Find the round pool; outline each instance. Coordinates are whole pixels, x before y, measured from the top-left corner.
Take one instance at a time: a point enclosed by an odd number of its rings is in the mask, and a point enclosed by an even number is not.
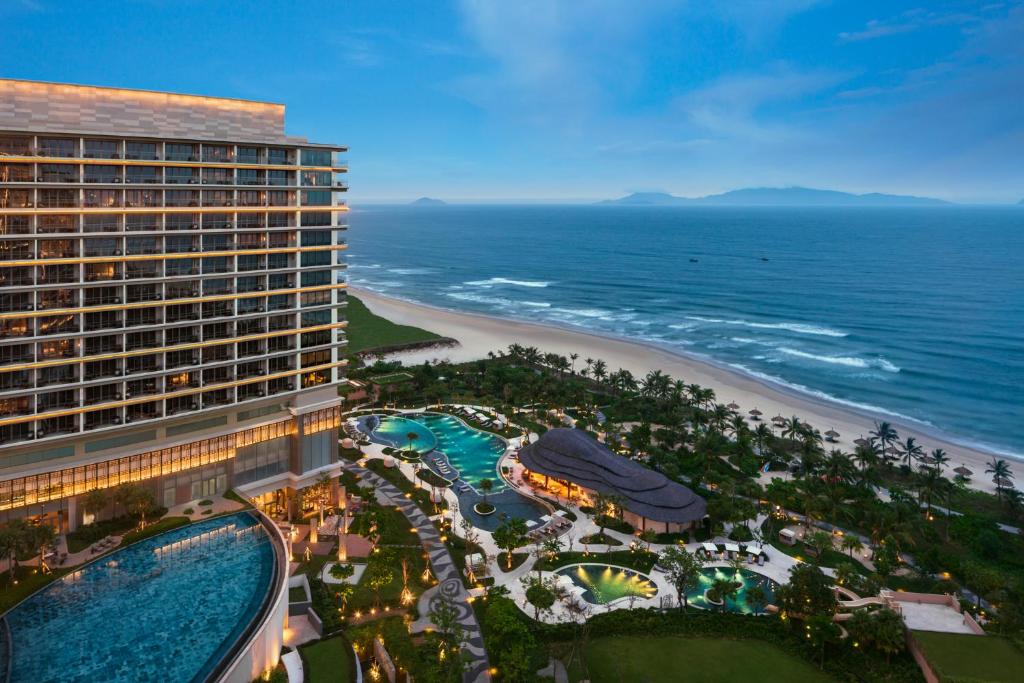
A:
[[[177,683],[206,680],[257,616],[273,581],[275,554],[269,535],[253,514],[245,512],[202,521],[149,538],[110,554],[59,579],[6,613],[11,639],[10,680],[15,683],[167,681]]]
[[[731,612],[745,614],[759,613],[764,611],[764,605],[759,605],[757,610],[747,601],[747,594],[750,588],[758,585],[764,592],[767,604],[773,603],[777,583],[764,575],[748,569],[740,569],[738,572],[729,567],[701,569],[698,587],[687,593],[688,605],[705,609],[724,609]],[[716,580],[732,581],[740,585],[735,595],[726,598],[721,606],[708,601],[704,594],[714,585]]]
[[[633,596],[643,599],[654,598],[659,590],[649,576],[633,570],[605,564],[592,563],[572,565],[557,570],[556,574],[569,578],[573,584],[583,589],[582,598],[588,602],[602,605]]]

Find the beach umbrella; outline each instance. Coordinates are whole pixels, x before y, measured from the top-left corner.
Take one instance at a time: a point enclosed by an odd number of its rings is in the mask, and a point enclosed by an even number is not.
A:
[[[730,402],[732,403],[727,404],[727,408],[734,411],[739,410],[740,406],[734,402]]]
[[[1002,477],[998,477],[993,480],[996,485],[1004,488],[1013,486],[1012,480]]]
[[[833,441],[841,435],[832,428],[824,433],[828,439]]]
[[[772,418],[772,421],[779,424],[785,423],[786,420],[787,419],[780,415],[776,415],[776,416]]]
[[[969,477],[973,475],[972,471],[964,466],[961,466],[954,469],[954,472],[964,477]]]
[[[869,443],[869,441],[863,438],[858,438],[853,441],[854,444],[858,446],[867,446]]]
[[[749,414],[753,420],[759,420],[761,415],[764,414],[756,408],[749,411]]]

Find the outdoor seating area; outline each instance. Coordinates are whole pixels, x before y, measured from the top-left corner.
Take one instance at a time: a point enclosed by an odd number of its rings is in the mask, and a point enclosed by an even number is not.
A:
[[[769,559],[768,555],[760,544],[753,543],[741,544],[730,542],[719,543],[705,542],[701,546],[700,551],[708,561],[724,561],[733,560],[738,556],[745,559],[748,564],[756,564],[762,567]]]
[[[114,547],[120,543],[120,537],[111,536],[107,536],[95,543],[90,548],[90,554],[98,554],[106,551]]]
[[[442,406],[445,410],[450,410],[454,413],[460,416],[473,421],[485,427],[500,429],[505,428],[505,423],[495,415],[466,406]]]
[[[571,528],[573,523],[569,520],[557,515],[548,520],[544,526],[539,529],[528,532],[527,536],[531,542],[536,542],[546,538],[554,537]]]
[[[427,455],[427,459],[442,476],[450,481],[454,481],[459,478],[459,473],[453,469],[445,459],[435,452]],[[460,486],[466,486],[464,483]]]

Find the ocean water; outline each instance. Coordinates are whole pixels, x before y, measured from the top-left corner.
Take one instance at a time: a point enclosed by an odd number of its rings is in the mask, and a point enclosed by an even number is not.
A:
[[[707,359],[814,396],[918,422],[965,442],[1013,455],[1024,453],[1024,208],[746,208],[535,206],[356,207],[349,216],[350,283],[391,296],[452,309],[559,325],[639,340]]]

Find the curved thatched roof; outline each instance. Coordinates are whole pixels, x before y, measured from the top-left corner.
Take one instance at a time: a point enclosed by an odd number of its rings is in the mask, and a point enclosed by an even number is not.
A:
[[[702,519],[706,513],[706,501],[684,486],[668,479],[663,475],[640,464],[616,454],[581,430],[570,428],[556,428],[547,431],[534,443],[522,448],[519,453],[520,462],[529,470],[558,479],[571,481],[587,489],[620,496],[626,509],[648,519],[662,522],[685,523]]]

